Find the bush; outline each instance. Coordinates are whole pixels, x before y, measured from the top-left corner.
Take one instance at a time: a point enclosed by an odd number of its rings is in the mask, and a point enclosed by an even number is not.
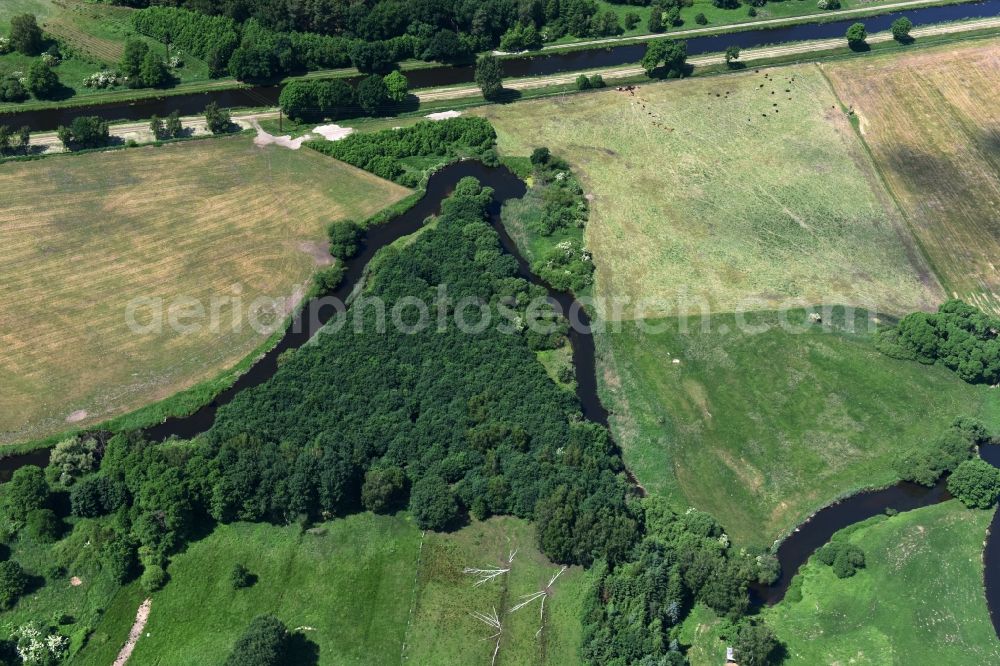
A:
[[[355,104],[353,89],[344,81],[336,80],[318,81],[310,80],[289,82],[282,91],[279,97],[279,105],[290,118],[301,120],[328,117],[335,119],[345,116]]]
[[[50,481],[57,482],[65,486],[72,485],[76,479],[94,470],[99,460],[98,445],[97,441],[92,437],[83,438],[72,436],[57,443],[51,453],[47,470]]]
[[[363,236],[363,230],[356,222],[348,220],[332,222],[327,229],[327,234],[330,244],[330,254],[339,259],[349,259],[355,256],[360,248],[360,243]]]
[[[631,30],[638,26],[641,20],[639,14],[632,12],[627,12],[624,18],[624,26],[625,30]]]
[[[584,74],[580,74],[576,80],[576,86],[577,90],[587,90],[591,88],[591,83],[589,78]]]
[[[414,516],[418,525],[422,529],[442,530],[449,526],[459,516],[459,507],[454,494],[449,486],[439,475],[427,475],[417,480],[413,485],[410,502],[410,511]]]
[[[232,652],[225,662],[225,666],[278,666],[288,663],[288,632],[284,624],[274,616],[268,615],[262,615],[254,618],[244,633],[236,642]]]
[[[960,463],[948,480],[948,490],[969,508],[989,509],[995,505],[1000,495],[1000,470],[980,459],[972,459]]]
[[[254,578],[250,571],[242,563],[237,563],[232,570],[230,574],[230,583],[233,589],[240,589],[248,587],[253,583]]]
[[[377,466],[371,468],[366,472],[361,495],[363,508],[376,513],[384,513],[398,508],[405,497],[406,485],[406,478],[402,469],[396,466]]]
[[[220,109],[217,103],[211,101],[206,108],[204,113],[208,129],[214,134],[228,133],[233,130],[233,125],[230,114],[228,110]]]
[[[695,22],[699,25],[707,25],[708,21],[707,17],[702,13],[698,13],[695,17]]]
[[[346,272],[347,268],[343,262],[337,262],[318,271],[314,277],[314,281],[318,288],[323,292],[331,292],[339,286]],[[289,349],[284,351],[293,351]]]
[[[894,39],[901,43],[908,43],[912,41],[910,34],[913,26],[912,22],[907,17],[900,17],[891,23],[891,31]]]
[[[63,530],[63,524],[53,510],[44,509],[35,509],[28,514],[26,526],[29,535],[38,541],[44,543],[49,543],[57,541],[61,537]]]
[[[977,420],[966,418],[959,418],[927,448],[914,449],[904,453],[897,462],[896,469],[901,479],[932,487],[944,473],[953,471],[964,461],[971,457],[976,446],[985,443],[989,438],[984,427]]]
[[[538,147],[533,150],[530,156],[530,161],[532,165],[538,166],[547,164],[551,156],[550,148],[544,147]]]
[[[161,566],[154,564],[146,566],[140,580],[140,584],[144,591],[151,593],[160,589],[168,582],[168,576],[165,570]]]
[[[408,95],[408,82],[405,76],[398,71],[394,71],[383,78],[383,80],[386,88],[388,99],[394,103],[399,104],[405,101]]]
[[[389,100],[389,92],[383,77],[376,74],[372,74],[361,81],[358,85],[355,93],[358,104],[365,113],[369,115],[376,115],[386,107]]]
[[[137,548],[130,538],[118,533],[115,538],[105,543],[101,551],[101,565],[109,574],[114,581],[120,584],[125,584],[134,577],[138,562],[137,555]]]
[[[595,74],[590,77],[590,84],[591,88],[597,89],[606,87],[606,84],[601,74]]]
[[[35,56],[41,54],[44,46],[44,41],[41,28],[38,26],[36,18],[33,14],[21,14],[11,17],[9,38],[11,47],[15,50],[29,56]]]
[[[839,578],[845,578],[853,576],[858,569],[865,567],[865,559],[863,551],[855,545],[845,541],[835,540],[821,548],[817,553],[817,559],[823,564],[833,567],[835,575]]]
[[[7,610],[13,607],[28,588],[28,576],[17,562],[10,560],[0,562],[0,609]]]
[[[108,123],[97,116],[81,116],[74,119],[69,127],[60,126],[57,131],[57,135],[66,148],[70,150],[95,148],[107,145],[110,140],[110,136]]]
[[[43,508],[49,499],[50,491],[43,472],[38,466],[28,465],[15,470],[10,481],[0,486],[2,494],[4,512],[7,519],[19,523],[25,521],[29,513],[37,509]]]
[[[857,22],[849,27],[846,32],[846,38],[849,45],[856,48],[865,42],[867,35],[866,29],[863,23]]]
[[[33,62],[29,69],[26,84],[27,89],[39,99],[47,99],[53,97],[60,88],[61,85],[55,72],[51,69],[50,65],[43,60],[40,59]]]
[[[19,79],[13,76],[0,77],[0,102],[21,102],[28,98],[28,91],[21,83]]]

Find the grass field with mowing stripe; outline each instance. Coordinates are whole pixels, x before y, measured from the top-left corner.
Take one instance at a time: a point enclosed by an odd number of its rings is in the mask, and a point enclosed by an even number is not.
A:
[[[635,96],[613,90],[478,109],[498,128],[501,149],[507,154],[528,154],[542,144],[568,161],[593,199],[586,237],[596,262],[597,296],[653,299],[646,316],[696,311],[703,300],[715,312],[734,310],[741,303],[756,309],[775,309],[791,298],[805,302],[877,304],[882,311],[901,312],[934,306],[943,296],[823,76],[815,66],[802,65],[703,79],[641,85]],[[626,307],[625,318],[641,315]]]
[[[938,48],[917,53],[851,60],[823,65],[843,102],[858,113],[860,130],[946,288],[951,294],[997,314],[1000,310],[1000,163],[1000,90],[995,83],[1000,77],[1000,39],[980,44]]]
[[[0,218],[4,249],[0,262],[0,426],[0,444],[39,438],[79,424],[92,424],[161,399],[217,375],[257,348],[268,337],[250,327],[246,314],[253,310],[262,322],[277,325],[324,258],[326,225],[341,218],[363,219],[406,195],[408,190],[313,152],[255,147],[247,136],[8,164],[0,166],[0,187],[7,197]],[[127,305],[135,298],[154,299],[136,310],[137,324],[153,324],[155,310],[162,318],[161,331],[133,332],[126,321]],[[205,315],[193,320],[183,317],[185,307],[178,297],[201,302]],[[185,334],[169,326],[172,304],[181,324],[200,323],[199,329]],[[216,326],[210,325],[212,299],[220,302]],[[285,299],[283,303],[254,303],[260,297]],[[68,416],[84,410],[87,417],[67,423]]]
[[[646,321],[664,330],[645,333],[634,322],[597,339],[604,369],[602,395],[627,464],[648,491],[669,496],[680,508],[691,505],[714,515],[738,543],[768,546],[816,510],[853,490],[894,482],[893,464],[900,450],[929,443],[959,415],[979,417],[998,433],[997,410],[1000,393],[987,387],[965,384],[946,368],[890,359],[873,349],[862,314],[853,333],[844,327],[844,319],[825,319],[828,327],[809,324],[804,311],[790,314],[788,330],[774,313],[755,313],[744,321],[762,331],[743,333],[738,318],[726,315],[711,318],[709,330],[703,332],[700,320],[692,319],[685,334],[678,319]]]
[[[1000,662],[1000,644],[990,622],[983,590],[982,544],[993,512],[968,510],[956,500],[890,517],[878,517],[837,534],[864,550],[867,566],[851,578],[837,579],[831,568],[812,559],[798,576],[785,600],[763,614],[788,649],[788,666],[830,664],[937,666],[943,664],[983,664]]]

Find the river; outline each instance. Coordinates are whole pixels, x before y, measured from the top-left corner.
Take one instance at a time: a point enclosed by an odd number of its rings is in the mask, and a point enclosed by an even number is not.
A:
[[[97,104],[93,106],[32,111],[17,111],[0,114],[0,123],[15,127],[28,126],[34,131],[51,131],[80,115],[96,115],[109,121],[146,119],[154,115],[163,117],[176,110],[183,115],[199,115],[211,101],[228,108],[276,106],[282,86],[248,86],[240,88],[156,97],[130,103]],[[751,29],[717,35],[698,36],[686,39],[689,55],[724,51],[730,44],[748,48],[792,42],[843,37],[848,26],[862,20],[870,33],[888,30],[893,20],[904,14],[918,25],[1000,15],[1000,0],[984,0],[979,2],[927,7],[863,18],[855,18],[768,28]],[[638,63],[645,52],[646,43],[598,47],[569,52],[560,51],[507,58],[502,61],[504,76],[512,78],[554,74],[560,72],[605,68]],[[411,89],[473,82],[474,69],[470,66],[437,66],[406,72]]]

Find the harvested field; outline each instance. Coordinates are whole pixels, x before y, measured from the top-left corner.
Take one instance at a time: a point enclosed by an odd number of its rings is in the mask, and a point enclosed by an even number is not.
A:
[[[756,70],[729,76],[640,86],[634,94],[613,90],[480,109],[497,127],[503,152],[524,155],[542,144],[568,160],[594,198],[586,236],[597,265],[597,296],[653,300],[644,313],[624,308],[625,318],[697,311],[704,302],[714,311],[780,308],[791,298],[804,302],[853,303],[895,312],[932,307],[943,295],[823,76],[815,65]]]
[[[342,218],[362,219],[405,196],[408,190],[310,151],[255,147],[247,136],[8,164],[0,166],[0,187],[5,193],[0,219],[4,248],[0,265],[0,444],[42,437],[70,427],[66,418],[74,417],[74,425],[92,424],[170,395],[221,373],[258,347],[267,336],[250,325],[251,312],[265,327],[279,324],[317,267],[311,243],[322,241],[327,223]],[[206,310],[201,317],[187,318],[184,304],[197,302]],[[133,304],[138,331],[127,323],[129,303]],[[170,326],[170,311],[180,316],[181,327]],[[259,296],[282,301],[254,303]],[[160,331],[153,325],[158,314],[162,320]],[[212,303],[220,304],[213,323]]]
[[[909,54],[851,60],[823,66],[844,104],[853,107],[858,116],[860,130],[948,293],[996,313],[1000,311],[1000,162],[1000,91],[995,83],[1000,79],[1000,39],[968,46],[946,47]]]

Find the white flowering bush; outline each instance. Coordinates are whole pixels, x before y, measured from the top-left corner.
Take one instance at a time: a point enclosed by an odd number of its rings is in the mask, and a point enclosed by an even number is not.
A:
[[[175,69],[183,67],[184,63],[183,59],[178,55],[173,55],[169,58],[168,63],[169,67]]]
[[[0,54],[5,54],[10,53],[13,49],[10,39],[6,37],[0,36]]]
[[[123,84],[125,79],[119,75],[117,71],[102,70],[89,76],[84,79],[83,84],[85,87],[96,88],[108,88]]]
[[[50,66],[54,66],[60,64],[60,58],[54,54],[48,53],[43,53],[41,56],[42,61]]]
[[[48,632],[42,629],[38,623],[30,622],[16,628],[12,633],[12,637],[16,639],[16,652],[24,664],[45,664],[60,660],[66,653],[69,643],[69,638],[56,632]]]

